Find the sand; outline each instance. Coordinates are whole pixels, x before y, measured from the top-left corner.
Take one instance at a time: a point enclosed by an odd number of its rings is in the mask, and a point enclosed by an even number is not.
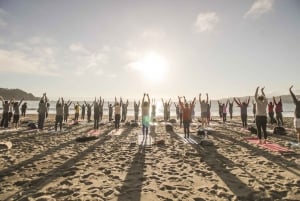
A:
[[[197,136],[199,122],[194,122],[191,126],[191,139],[186,141],[183,137],[183,130],[178,123],[170,124],[174,131],[166,131],[166,126],[164,122],[158,122],[152,125],[150,134],[145,139],[141,134],[141,128],[122,123],[119,131],[114,131],[112,123],[107,122],[106,117],[101,125],[99,139],[83,142],[77,142],[76,139],[92,129],[93,123],[81,122],[75,126],[64,125],[64,132],[53,132],[53,115],[46,122],[45,131],[27,130],[25,123],[18,130],[12,129],[0,129],[0,142],[12,142],[12,148],[0,150],[0,200],[103,200],[134,201],[143,200],[147,201],[156,200],[189,200],[193,201],[220,200],[300,200],[300,149],[294,148],[291,153],[281,153],[268,150],[258,145],[247,142],[244,138],[256,136],[242,128],[238,117],[224,125],[217,119],[211,122],[208,139],[214,145],[205,145],[202,137]],[[289,132],[283,136],[270,134],[268,141],[286,146],[288,141],[296,139],[292,126],[292,118],[284,118]],[[37,116],[31,115],[24,120],[34,120]]]

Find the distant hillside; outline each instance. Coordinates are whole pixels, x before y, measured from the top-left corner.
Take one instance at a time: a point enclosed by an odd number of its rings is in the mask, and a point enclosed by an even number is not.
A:
[[[8,99],[15,98],[17,100],[21,100],[19,99],[24,98],[26,100],[39,100],[39,98],[34,96],[33,94],[29,93],[26,92],[19,89],[12,89],[0,88],[0,97],[1,95],[4,99]]]

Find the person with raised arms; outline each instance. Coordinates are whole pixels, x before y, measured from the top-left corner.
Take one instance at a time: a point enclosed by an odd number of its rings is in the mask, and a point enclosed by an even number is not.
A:
[[[55,125],[55,131],[57,131],[57,127],[59,123],[60,132],[61,131],[62,131],[63,118],[64,108],[64,100],[63,98],[59,98],[56,104],[56,110]]]
[[[129,103],[128,99],[127,99],[125,104],[121,98],[122,115],[122,122],[125,122],[127,118],[127,110]]]
[[[154,98],[152,99],[151,112],[151,116],[152,122],[156,117],[156,102]]]
[[[20,113],[20,106],[22,103],[24,99],[23,97],[20,101],[20,102],[15,101],[13,105],[14,114],[13,117],[13,126],[16,130],[17,129],[19,125]]]
[[[9,100],[11,101],[4,100],[2,96],[0,96],[0,100],[2,101],[3,110],[2,112],[1,127],[8,128],[9,120],[9,107],[10,105],[13,101],[13,99]]]
[[[68,100],[68,102],[64,103],[64,120],[63,118],[64,122],[66,122],[68,121],[69,113],[69,108],[72,103],[72,101]]]
[[[113,120],[112,118],[113,112],[113,105],[108,102],[108,110],[109,122]]]
[[[282,114],[283,110],[282,101],[281,97],[280,97],[278,102],[277,103],[275,97],[273,97],[273,101],[275,105],[275,109],[277,124],[279,126],[283,126],[283,118]]]
[[[85,101],[83,102],[85,103],[87,110],[87,121],[90,122],[91,121],[91,117],[93,104],[88,103]]]
[[[94,111],[94,129],[98,129],[99,127],[100,111],[100,106],[101,98],[98,102],[95,96],[95,99],[93,103]]]
[[[270,124],[272,125],[277,123],[274,117],[274,105],[272,101],[271,100],[268,104],[268,112],[270,120]]]
[[[170,98],[168,102],[164,102],[164,100],[162,97],[162,102],[164,110],[164,121],[168,121],[169,119],[170,105],[171,100]]]
[[[247,109],[249,105],[250,99],[250,95],[247,101],[243,101],[242,104],[239,98],[234,98],[234,100],[238,106],[239,108],[240,106],[240,110],[241,114],[240,112],[242,122],[242,126],[243,128],[247,128]]]
[[[231,101],[229,101],[229,108],[230,120],[232,120],[233,114],[233,109],[234,99],[231,103]]]
[[[262,143],[266,144],[267,138],[267,133],[266,129],[267,123],[267,112],[266,112],[268,104],[268,101],[265,95],[264,91],[264,87],[260,89],[262,90],[261,91],[262,95],[258,96],[258,92],[259,88],[258,86],[255,93],[256,109],[256,120],[255,118],[257,128],[257,132],[260,145],[262,142],[262,132],[263,130],[264,138],[264,142]]]
[[[210,125],[211,117],[211,101],[210,99],[207,109],[207,125]]]
[[[75,114],[74,121],[78,121],[80,110],[80,105],[77,101],[76,105],[74,102],[73,106],[74,104]]]
[[[100,121],[102,121],[103,115],[104,100],[104,98],[102,99],[100,95],[99,109],[99,117]]]
[[[206,93],[206,101],[201,99],[201,92],[199,95],[199,100],[201,112],[201,119],[202,127],[208,126],[207,125],[207,119],[208,113],[207,115],[208,107],[208,93]]]
[[[144,95],[142,99],[142,103],[141,107],[142,113],[142,132],[144,136],[146,135],[147,137],[148,133],[148,129],[150,124],[150,118],[149,114],[150,106],[151,102],[150,104],[150,99],[148,94],[144,93]],[[145,98],[147,95],[147,100],[145,100]]]
[[[289,91],[292,97],[294,103],[296,107],[294,113],[294,126],[297,132],[298,143],[300,143],[300,99],[297,99],[297,98],[293,92],[292,93],[293,84],[289,89]]]
[[[179,104],[181,108],[183,115],[182,114],[184,131],[185,138],[189,138],[190,136],[190,130],[191,116],[192,110],[195,106],[196,96],[190,104],[189,103],[185,101],[184,105],[181,100],[181,97],[178,96]]]
[[[138,104],[134,99],[134,119],[137,123],[138,120],[139,110],[140,105],[140,101],[138,101]]]
[[[121,112],[121,104],[122,100],[120,97],[120,102],[118,102],[116,97],[115,96],[115,101],[114,105],[115,111],[115,129],[118,130],[120,126]]]
[[[46,95],[46,93],[44,93],[40,100],[38,107],[38,129],[42,130],[43,129],[46,116],[47,111],[47,107],[48,99]]]
[[[84,103],[80,106],[81,108],[81,120],[84,120],[85,118],[86,105]]]

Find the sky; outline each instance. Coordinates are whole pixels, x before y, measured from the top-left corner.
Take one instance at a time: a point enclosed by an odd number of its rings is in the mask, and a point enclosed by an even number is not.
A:
[[[0,88],[19,88],[38,96],[45,92],[50,97],[105,97],[142,98],[143,93],[149,93],[150,97],[163,98],[174,98],[185,95],[190,98],[207,93],[214,99],[228,97],[253,95],[257,86],[265,87],[265,92],[272,95],[287,94],[290,86],[294,84],[294,90],[300,93],[300,0],[228,0],[224,1],[214,0],[96,0],[81,1],[77,0],[52,1],[22,0],[0,0]]]

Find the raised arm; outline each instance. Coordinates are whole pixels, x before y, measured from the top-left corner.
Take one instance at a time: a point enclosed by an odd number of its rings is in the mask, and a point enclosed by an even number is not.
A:
[[[195,96],[192,102],[192,106],[196,105],[195,104],[196,98]]]
[[[238,106],[241,106],[240,100],[237,100],[234,96],[234,100]]]
[[[261,91],[263,96],[266,97],[264,92],[264,88],[266,87],[263,87],[262,89],[261,87]]]
[[[247,102],[247,106],[248,106],[250,101],[250,97],[249,95]]]
[[[206,93],[206,102],[208,105],[208,93]]]
[[[149,94],[147,94],[147,97],[149,105],[150,105],[150,101]]]
[[[289,88],[290,93],[295,104],[297,104],[298,101],[295,95],[292,91],[293,85]]]
[[[61,97],[62,103],[62,105],[64,105],[64,101],[63,97]]]
[[[199,101],[201,104],[201,93],[199,93]]]
[[[257,87],[255,93],[255,101],[257,102],[258,97],[258,93],[259,87]]]

